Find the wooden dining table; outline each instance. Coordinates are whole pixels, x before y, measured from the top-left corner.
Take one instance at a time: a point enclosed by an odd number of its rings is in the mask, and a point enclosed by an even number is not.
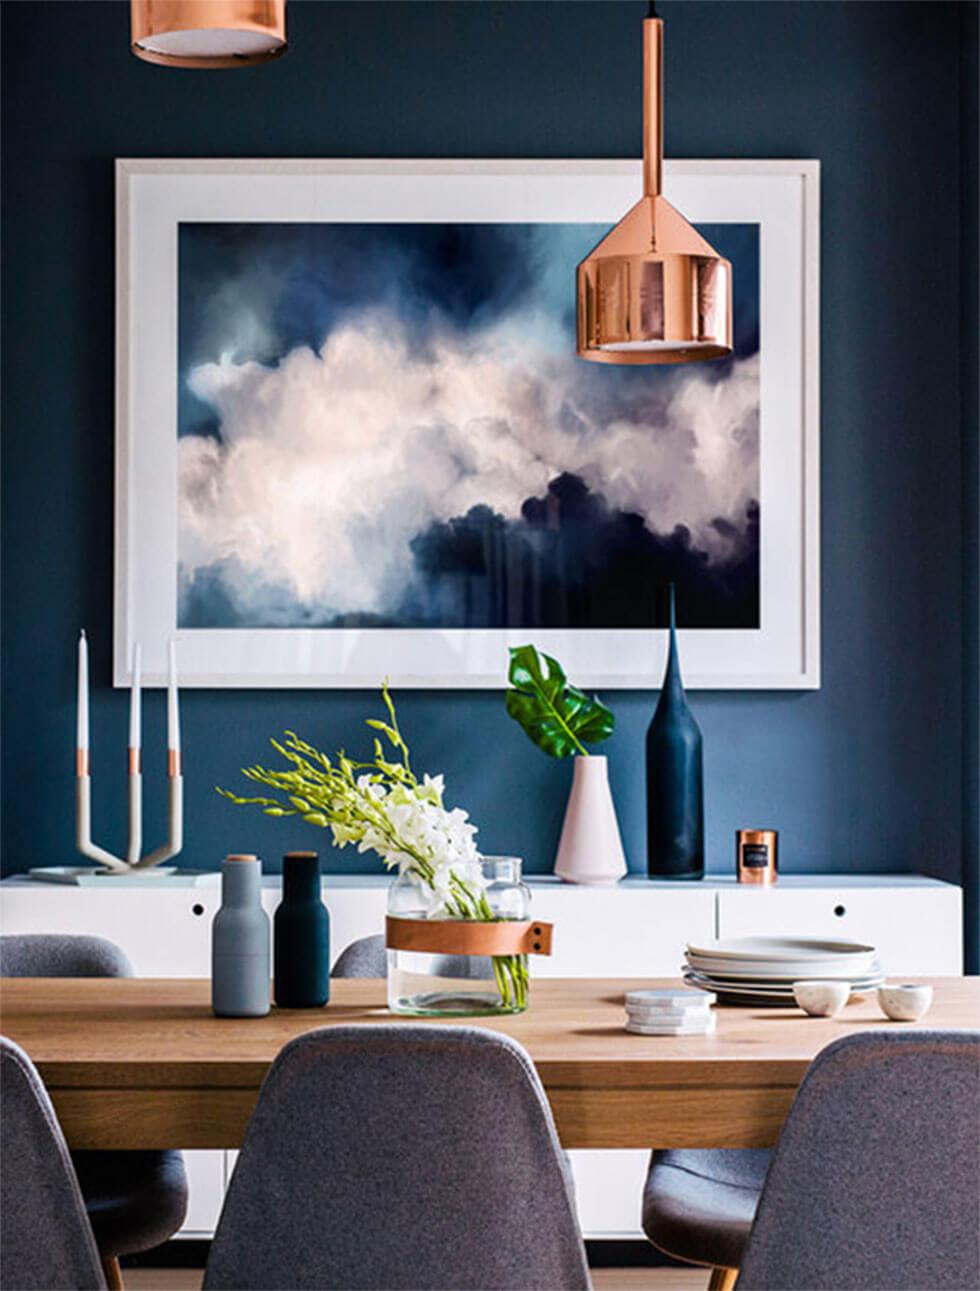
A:
[[[837,1019],[810,1018],[794,1008],[716,1006],[717,1030],[705,1036],[649,1037],[624,1031],[624,992],[641,986],[680,986],[675,980],[547,979],[532,981],[529,1009],[521,1015],[459,1021],[505,1033],[527,1048],[541,1079],[565,1148],[765,1147],[774,1143],[813,1056],[837,1038],[867,1029],[968,1028],[980,1026],[980,978],[933,978],[934,1002],[920,1024],[889,1023],[872,995],[849,1004]],[[278,1051],[293,1037],[322,1026],[366,1023],[396,1025],[407,1020],[387,1013],[383,980],[345,978],[332,983],[330,1004],[323,1009],[279,1010],[257,1019],[218,1019],[210,1011],[210,982],[192,979],[51,979],[4,979],[0,985],[0,1029],[29,1053],[49,1090],[70,1147],[77,1149],[232,1148],[240,1146],[263,1080]]]

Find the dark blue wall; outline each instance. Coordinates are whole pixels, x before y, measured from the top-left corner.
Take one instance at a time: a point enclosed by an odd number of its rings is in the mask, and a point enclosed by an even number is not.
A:
[[[962,867],[963,528],[958,204],[960,184],[960,7],[954,4],[667,3],[667,154],[676,157],[818,157],[823,163],[822,374],[823,690],[804,694],[696,694],[693,703],[705,736],[709,867],[730,871],[734,828],[756,824],[779,827],[786,870],[924,871],[959,881]],[[295,3],[290,8],[291,53],[281,62],[245,72],[174,72],[146,65],[128,55],[127,4],[25,2],[3,5],[4,312],[3,531],[3,868],[71,861],[74,638],[85,624],[93,641],[95,822],[106,843],[121,846],[126,695],[111,690],[113,387],[113,159],[118,156],[308,156],[635,157],[640,152],[640,3]],[[420,766],[446,770],[453,797],[472,810],[485,849],[520,852],[534,871],[550,869],[570,768],[543,759],[505,717],[499,694],[407,694],[399,705]],[[274,822],[237,813],[213,796],[214,782],[235,783],[237,766],[265,756],[265,735],[292,726],[328,747],[357,745],[360,719],[376,705],[369,693],[186,692],[184,714],[188,795],[186,863],[213,865],[224,851],[248,848],[275,858],[284,848],[318,841]],[[611,693],[619,728],[608,750],[630,865],[643,868],[641,739],[655,696]],[[162,832],[160,760],[148,754],[147,836]],[[162,696],[147,699],[147,736],[162,741]]]
[[[961,192],[960,209],[962,294],[961,299],[961,348],[963,534],[963,875],[968,958],[972,972],[980,971],[977,941],[980,930],[980,382],[980,247],[980,195],[978,191],[978,140],[980,117],[980,86],[978,82],[978,21],[980,6],[972,3],[961,5]]]

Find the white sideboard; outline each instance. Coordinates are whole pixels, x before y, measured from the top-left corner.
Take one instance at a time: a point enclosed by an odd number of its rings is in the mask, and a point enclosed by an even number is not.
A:
[[[875,943],[888,975],[956,975],[962,973],[962,907],[959,887],[918,876],[785,876],[771,889],[740,886],[730,879],[710,877],[699,883],[628,878],[611,888],[572,887],[550,876],[531,879],[535,915],[556,924],[553,957],[532,961],[535,976],[641,977],[678,975],[686,941],[752,934],[834,936]],[[122,946],[140,976],[200,977],[209,975],[210,923],[221,897],[217,874],[194,887],[70,887],[10,878],[0,883],[0,931],[5,932],[62,932],[101,935]],[[625,1239],[640,1236],[640,1202],[647,1152],[572,1152],[581,1225],[587,1237]],[[327,876],[322,890],[330,915],[333,956],[354,939],[382,931],[388,883],[386,877]],[[235,1156],[231,1153],[188,1152],[192,1202],[182,1236],[205,1237],[212,1234]],[[279,879],[265,880],[264,903],[271,914],[280,899]]]

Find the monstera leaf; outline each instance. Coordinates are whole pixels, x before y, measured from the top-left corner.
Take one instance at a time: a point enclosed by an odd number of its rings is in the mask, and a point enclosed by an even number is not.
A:
[[[605,740],[613,731],[615,716],[599,700],[568,683],[564,671],[555,659],[539,651],[532,645],[510,648],[509,688],[506,693],[507,713],[521,725],[528,737],[548,755],[557,758],[588,753],[585,744]]]

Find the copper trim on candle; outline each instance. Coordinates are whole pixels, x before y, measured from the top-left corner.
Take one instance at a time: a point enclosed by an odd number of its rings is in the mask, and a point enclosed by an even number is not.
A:
[[[88,777],[90,774],[90,750],[87,748],[76,748],[76,777]]]
[[[182,756],[180,750],[168,749],[168,776],[171,778],[179,777],[182,773]]]
[[[586,360],[616,364],[668,364],[725,357],[732,352],[732,268],[662,195],[663,121],[663,23],[659,18],[644,21],[644,196],[577,267],[577,353]]]
[[[253,65],[279,57],[286,52],[285,0],[131,0],[131,51],[139,58],[159,65],[182,68],[222,69]]]
[[[139,748],[129,747],[127,762],[129,775],[137,775],[141,774],[141,751]]]

